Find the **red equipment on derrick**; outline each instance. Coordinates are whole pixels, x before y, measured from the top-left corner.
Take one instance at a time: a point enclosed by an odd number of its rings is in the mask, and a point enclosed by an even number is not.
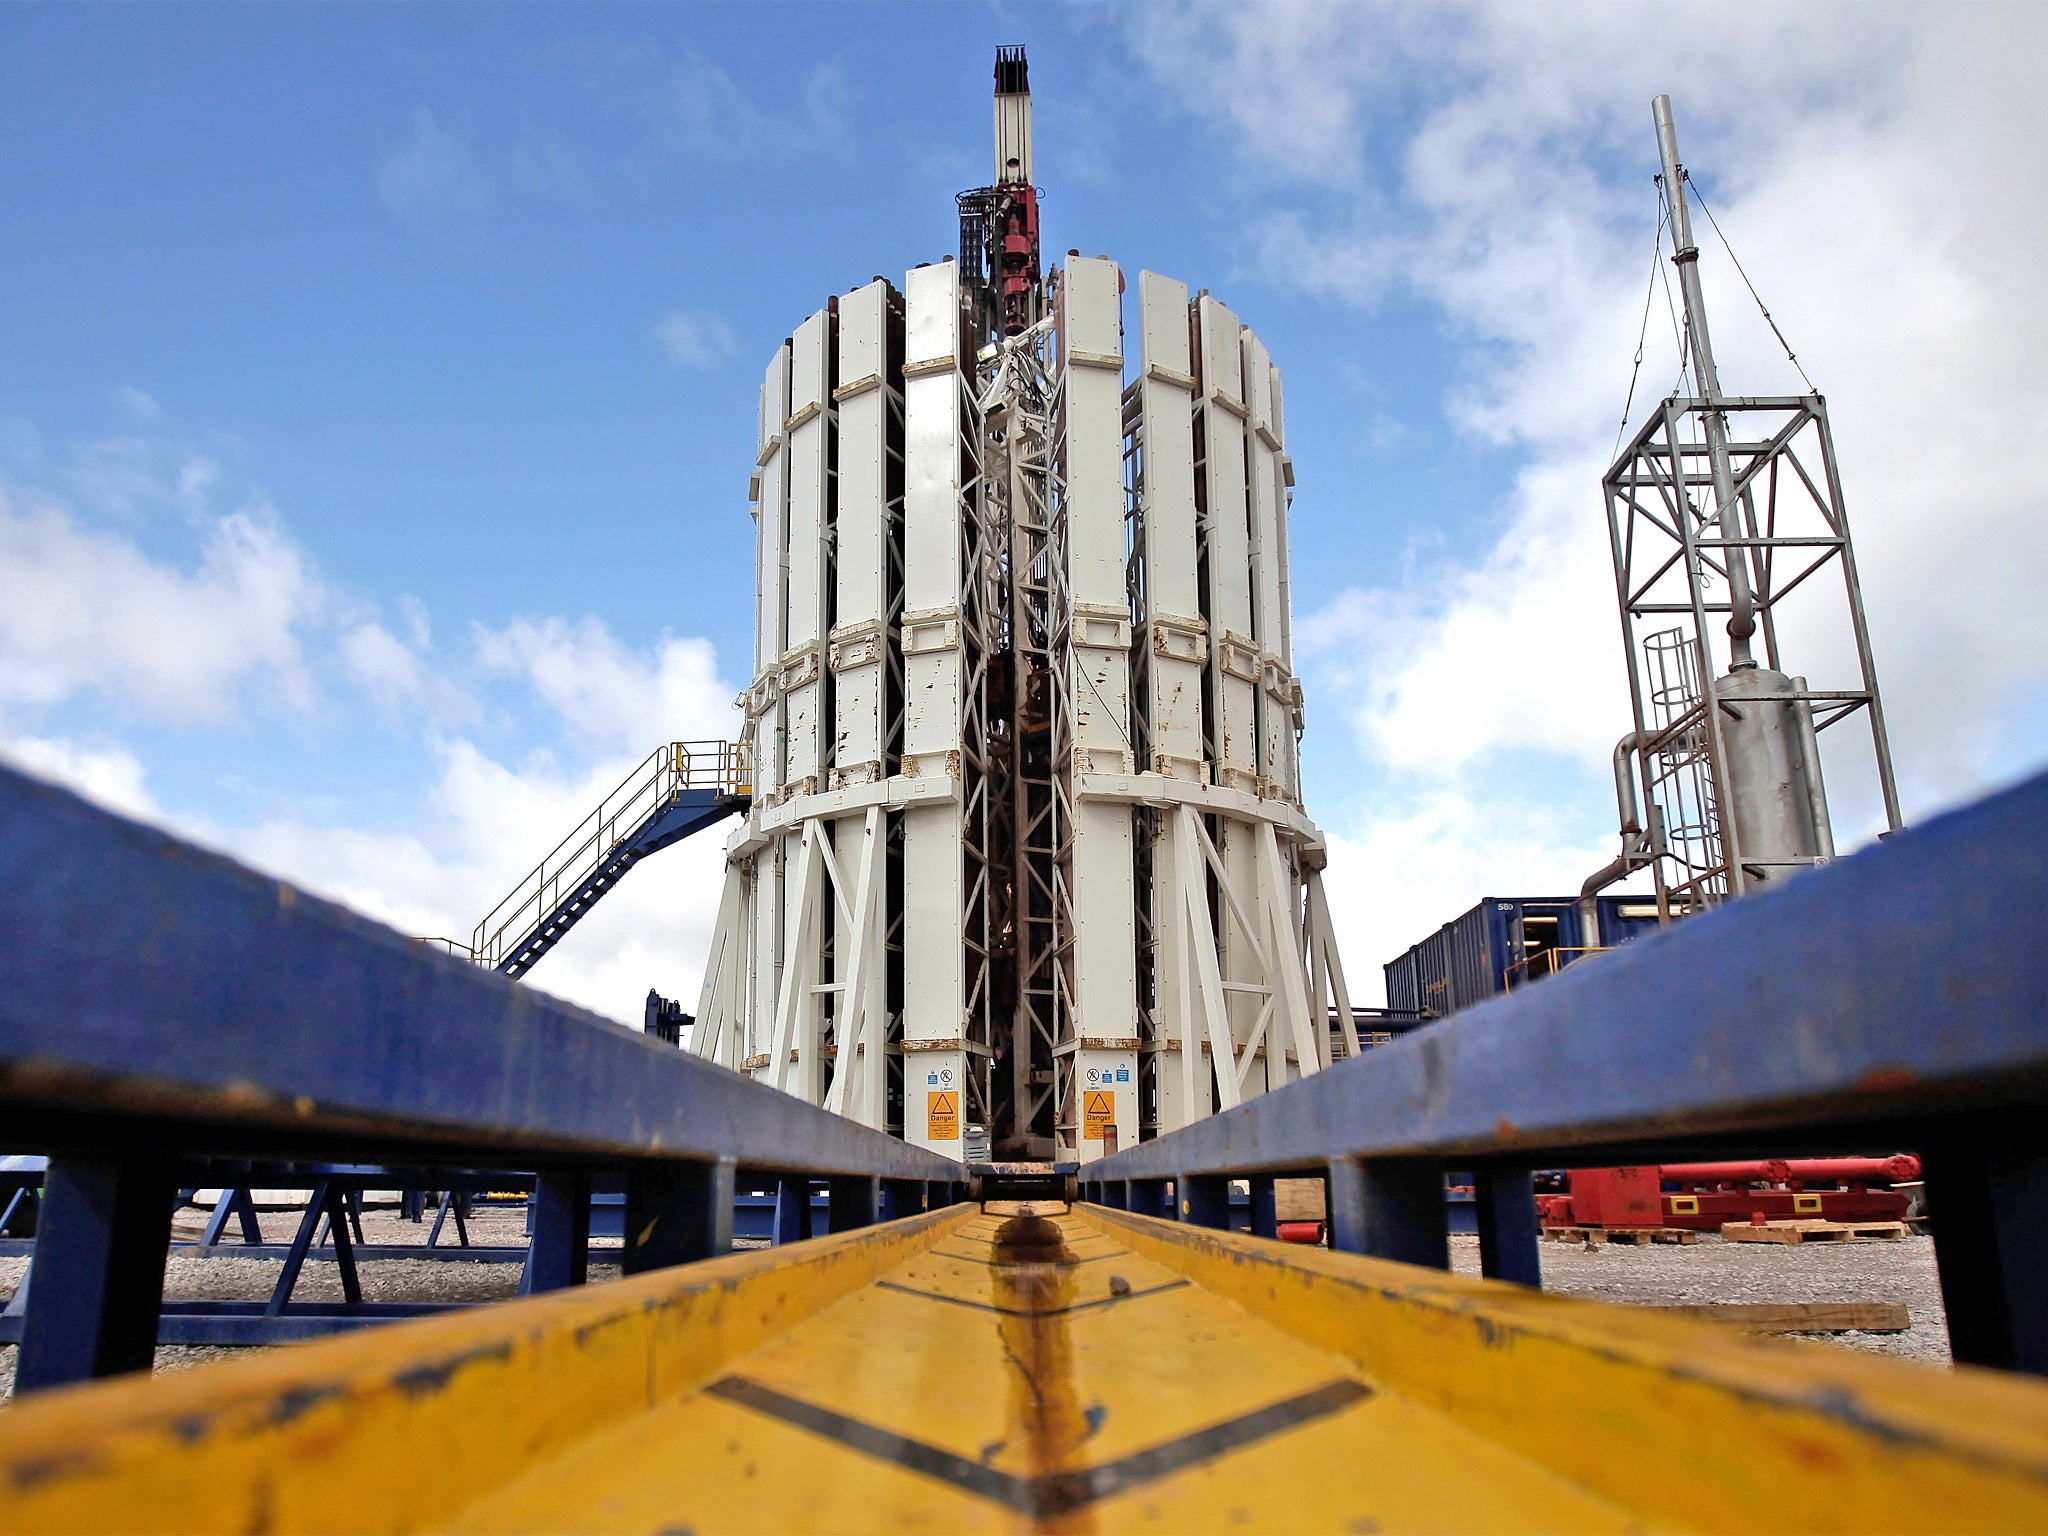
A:
[[[960,264],[970,293],[975,295],[981,328],[989,341],[1001,340],[1025,332],[1044,315],[1045,291],[1040,232],[1040,194],[1032,180],[1031,100],[1024,47],[1008,46],[997,49],[994,79],[995,158],[993,184],[957,194],[960,221]]]

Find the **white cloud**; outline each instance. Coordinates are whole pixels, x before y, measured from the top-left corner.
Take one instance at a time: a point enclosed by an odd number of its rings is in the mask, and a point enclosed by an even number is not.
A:
[[[730,729],[707,705],[714,694],[730,698],[734,686],[719,681],[707,642],[665,639],[650,653],[630,652],[593,618],[572,625],[558,619],[512,626],[504,635],[479,632],[479,648],[493,650],[576,729],[565,767],[557,753],[539,753],[515,767],[462,737],[437,739],[438,778],[412,830],[323,825],[297,812],[243,828],[208,825],[193,829],[258,866],[415,935],[470,941],[477,923],[639,766],[646,753],[674,732],[702,734]],[[694,1008],[723,880],[722,831],[712,831],[637,867],[533,972],[535,986],[629,1024],[638,1020],[650,985]],[[581,663],[603,674],[594,692],[563,685]]]
[[[129,385],[120,385],[113,392],[116,403],[140,421],[155,422],[162,416],[161,407],[157,401],[144,391]]]
[[[712,370],[735,354],[736,342],[730,326],[718,316],[703,311],[674,311],[661,319],[653,329],[656,338],[671,361],[685,368],[706,371]]]
[[[444,211],[474,213],[485,203],[485,184],[471,152],[467,132],[442,123],[426,108],[416,110],[408,137],[384,156],[377,173],[377,190],[382,201],[392,213],[410,216]]]
[[[426,801],[402,825],[381,827],[320,820],[299,804],[243,825],[166,808],[149,791],[142,762],[124,743],[0,735],[0,758],[124,814],[154,822],[413,935],[469,941],[478,922],[639,766],[647,751],[674,734],[709,734],[730,729],[709,701],[731,695],[705,642],[664,639],[649,653],[630,652],[595,619],[572,625],[556,620],[512,627],[512,638],[484,637],[516,658],[519,677],[552,707],[573,712],[580,724],[565,756],[540,752],[515,767],[461,736],[429,738],[438,769]],[[720,828],[640,866],[535,969],[536,986],[628,1024],[637,1022],[650,985],[694,1008],[723,880]],[[364,623],[341,636],[343,654],[369,657],[368,672],[384,669],[398,686],[420,675],[398,657],[412,654],[378,625]],[[581,659],[605,674],[595,693],[563,689],[563,677]]]
[[[726,163],[796,154],[844,157],[851,152],[858,102],[852,78],[836,63],[817,64],[794,76],[779,59],[776,73],[757,90],[742,83],[686,40],[670,46],[585,44],[577,49],[588,91],[609,110],[630,112],[645,132],[644,152],[663,157],[686,156],[693,160]]]
[[[418,935],[468,938],[479,918],[664,741],[731,735],[733,683],[721,678],[710,642],[664,634],[644,649],[624,645],[597,617],[520,619],[496,631],[478,626],[454,664],[435,653],[430,612],[415,595],[400,595],[389,623],[375,604],[332,586],[260,496],[225,516],[209,510],[224,480],[220,462],[169,432],[73,445],[49,456],[26,427],[0,440],[10,477],[54,476],[72,502],[0,484],[0,759],[130,816],[156,823]],[[650,984],[692,1005],[722,882],[720,836],[712,834],[640,868],[547,959],[535,978],[543,988],[632,1023]],[[418,806],[381,814],[336,794],[360,765],[335,761],[310,774],[288,743],[283,774],[237,766],[230,805],[257,804],[250,815],[194,803],[189,775],[172,791],[151,784],[142,753],[103,728],[49,729],[42,717],[107,721],[128,715],[184,729],[185,744],[232,741],[233,762],[250,753],[250,724],[268,734],[356,732],[363,702],[387,716],[372,785],[384,805],[403,784],[403,758],[417,754],[427,770]],[[512,762],[475,738],[481,712],[464,686],[478,672],[492,681],[490,730],[524,741],[537,732],[555,746]],[[217,785],[229,781],[201,752],[185,766]],[[290,733],[277,733],[279,707],[293,715]]]
[[[574,623],[558,618],[518,620],[498,631],[478,626],[475,637],[479,660],[488,670],[524,677],[539,696],[575,733],[570,742],[577,752],[603,753],[636,746],[644,753],[663,741],[727,736],[732,733],[734,685],[718,677],[715,651],[706,639],[663,636],[650,653],[629,650],[597,618],[587,617]]]
[[[345,666],[358,683],[377,701],[389,709],[414,702],[421,696],[426,682],[419,657],[380,623],[369,621],[354,626],[341,636],[338,648]]]
[[[267,507],[234,513],[212,522],[196,565],[189,570],[155,562],[125,538],[89,530],[52,503],[23,507],[0,491],[0,705],[47,705],[87,690],[121,701],[149,717],[182,723],[232,718],[244,687],[261,680],[296,708],[310,705],[314,691],[301,654],[301,632],[320,612],[324,591],[303,552],[279,527]]]
[[[1476,442],[1515,452],[1521,464],[1505,506],[1472,509],[1489,542],[1462,557],[1418,534],[1403,581],[1360,586],[1299,624],[1313,717],[1347,716],[1380,794],[1346,826],[1330,879],[1355,888],[1352,953],[1373,964],[1487,892],[1526,878],[1553,889],[1612,854],[1577,833],[1608,818],[1605,755],[1627,718],[1600,490],[1635,343],[1654,218],[1650,97],[1673,91],[1685,160],[1830,404],[1894,746],[1912,817],[2017,774],[2018,724],[2048,696],[2048,635],[2035,616],[2048,550],[2048,464],[2026,450],[2048,406],[2032,343],[2048,330],[2048,299],[2038,283],[2041,211],[2009,190],[2048,175],[2048,110],[2034,84],[2048,59],[2048,28],[2034,11],[1911,9],[1653,7],[1149,8],[1128,19],[1133,47],[1171,97],[1205,119],[1235,193],[1225,213],[1266,278],[1338,302],[1372,303],[1394,286],[1433,302],[1465,368],[1443,409]],[[1725,385],[1737,393],[1796,389],[1796,379],[1702,220],[1703,267]],[[1533,820],[1508,759],[1531,749],[1577,767],[1557,821]],[[1676,359],[1659,297],[1636,409],[1669,387]],[[1808,633],[1792,667],[1819,672],[1842,648]],[[1308,480],[1298,517],[1332,500]],[[1837,804],[1844,819],[1867,829],[1868,807]],[[1548,680],[1529,671],[1534,652],[1555,659]]]
[[[145,785],[146,771],[134,752],[118,742],[86,746],[66,739],[24,736],[0,740],[0,760],[36,776],[65,786],[108,809],[138,820],[161,820],[161,810]]]

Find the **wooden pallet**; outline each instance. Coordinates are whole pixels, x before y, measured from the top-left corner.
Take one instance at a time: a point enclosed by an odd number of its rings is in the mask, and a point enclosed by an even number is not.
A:
[[[1699,1234],[1692,1230],[1680,1228],[1646,1229],[1612,1229],[1597,1227],[1563,1227],[1545,1229],[1543,1234],[1546,1240],[1573,1243],[1607,1243],[1611,1245],[1647,1246],[1653,1243],[1691,1245],[1697,1242]]]
[[[1651,1308],[1664,1315],[1716,1323],[1750,1333],[1834,1333],[1843,1332],[1898,1333],[1907,1331],[1912,1324],[1905,1304],[1885,1302],[1849,1302],[1845,1303],[1664,1305]]]
[[[1897,1221],[1852,1223],[1810,1219],[1773,1221],[1762,1225],[1732,1222],[1723,1224],[1720,1234],[1725,1241],[1759,1243],[1796,1244],[1807,1242],[1835,1242],[1859,1240],[1901,1240],[1907,1235],[1907,1224]]]

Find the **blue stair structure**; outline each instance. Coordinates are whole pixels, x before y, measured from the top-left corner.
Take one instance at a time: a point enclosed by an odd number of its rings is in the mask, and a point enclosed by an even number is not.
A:
[[[641,860],[747,809],[751,799],[751,779],[743,748],[727,741],[669,743],[656,750],[477,925],[468,952],[475,961],[514,978],[524,975]]]

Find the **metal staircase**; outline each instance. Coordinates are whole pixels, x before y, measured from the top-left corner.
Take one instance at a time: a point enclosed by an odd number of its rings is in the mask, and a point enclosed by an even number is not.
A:
[[[671,742],[656,750],[477,925],[468,952],[476,962],[516,978],[528,971],[642,859],[749,807],[752,781],[743,746],[725,741]]]

